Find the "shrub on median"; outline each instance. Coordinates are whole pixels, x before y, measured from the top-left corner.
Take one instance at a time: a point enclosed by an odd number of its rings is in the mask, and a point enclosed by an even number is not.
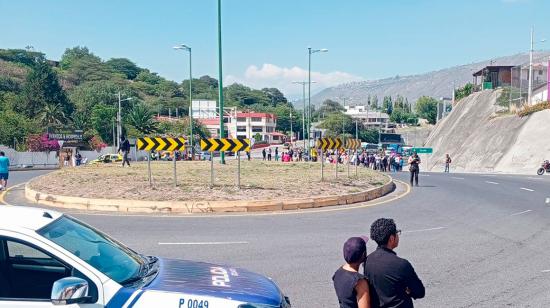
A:
[[[532,105],[526,105],[517,113],[519,117],[524,117],[536,112],[538,112],[546,109],[550,109],[550,102],[546,101],[548,102],[543,102]]]

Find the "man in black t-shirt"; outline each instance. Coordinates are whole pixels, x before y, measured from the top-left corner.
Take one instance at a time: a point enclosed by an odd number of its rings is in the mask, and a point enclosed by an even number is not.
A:
[[[372,307],[389,308],[414,308],[412,299],[417,299],[425,297],[425,289],[423,283],[418,277],[410,262],[397,256],[394,250],[399,245],[399,236],[402,230],[398,230],[393,219],[380,218],[371,225],[371,239],[377,242],[378,248],[368,256],[365,265],[365,274],[369,283]]]

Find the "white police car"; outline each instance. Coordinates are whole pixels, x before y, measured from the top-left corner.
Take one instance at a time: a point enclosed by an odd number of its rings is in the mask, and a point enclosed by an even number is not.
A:
[[[282,308],[291,307],[289,302],[273,281],[263,276],[241,269],[199,262],[165,259],[141,255],[99,231],[67,215],[45,209],[0,206],[0,307],[52,307],[56,306],[79,307],[129,307],[228,308]]]

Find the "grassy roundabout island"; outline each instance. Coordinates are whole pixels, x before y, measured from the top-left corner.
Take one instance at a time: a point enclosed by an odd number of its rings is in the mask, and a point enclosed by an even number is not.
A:
[[[87,198],[93,198],[162,201],[180,201],[263,200],[294,199],[357,193],[388,183],[388,177],[363,167],[358,167],[358,177],[355,177],[355,166],[350,166],[350,177],[348,177],[347,166],[340,166],[337,180],[334,165],[325,164],[324,181],[320,181],[321,167],[320,163],[292,163],[268,162],[256,160],[248,161],[241,161],[241,189],[236,188],[237,164],[234,158],[228,158],[224,166],[215,160],[214,167],[215,186],[210,189],[210,161],[194,162],[177,162],[178,187],[173,186],[173,162],[151,162],[153,185],[149,185],[148,178],[147,163],[133,163],[131,167],[123,168],[118,164],[84,166],[76,168],[65,168],[39,178],[29,183],[29,188],[47,194]]]

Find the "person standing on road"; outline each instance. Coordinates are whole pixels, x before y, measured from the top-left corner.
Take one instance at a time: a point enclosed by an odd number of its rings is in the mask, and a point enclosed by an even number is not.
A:
[[[8,184],[9,172],[9,168],[10,162],[8,157],[6,157],[4,152],[0,150],[0,190],[6,190]]]
[[[447,174],[450,170],[450,165],[452,160],[451,159],[449,155],[450,154],[446,154],[445,165],[445,171]]]
[[[266,159],[266,151],[264,147],[262,150],[263,161],[267,160]]]
[[[371,308],[371,301],[369,291],[369,285],[365,276],[359,273],[359,268],[366,258],[366,241],[360,237],[351,237],[345,243],[343,249],[343,253],[346,264],[340,267],[334,274],[332,278],[334,286],[339,302],[340,308]]]
[[[270,161],[271,161],[272,157],[272,152],[271,148],[268,148],[267,155],[267,160]]]
[[[397,256],[393,249],[398,247],[401,230],[398,230],[393,219],[381,218],[375,221],[371,226],[370,230],[371,238],[378,244],[378,248],[368,256],[365,265],[365,274],[369,283],[372,302],[374,307],[387,308],[414,308],[412,299],[419,299],[425,297],[425,288],[409,261]]]
[[[124,167],[125,163],[130,167],[130,165],[128,155],[130,151],[130,144],[128,140],[123,136],[122,138],[121,136],[121,143],[119,148],[119,152],[122,152],[123,156],[123,158],[122,167]]]
[[[278,161],[279,160],[279,156],[278,147],[276,147],[274,153],[275,157],[275,161]]]
[[[421,162],[421,161],[416,152],[415,152],[410,156],[408,160],[410,175],[410,183],[412,187],[413,185],[413,178],[417,186],[418,186],[419,166]]]

